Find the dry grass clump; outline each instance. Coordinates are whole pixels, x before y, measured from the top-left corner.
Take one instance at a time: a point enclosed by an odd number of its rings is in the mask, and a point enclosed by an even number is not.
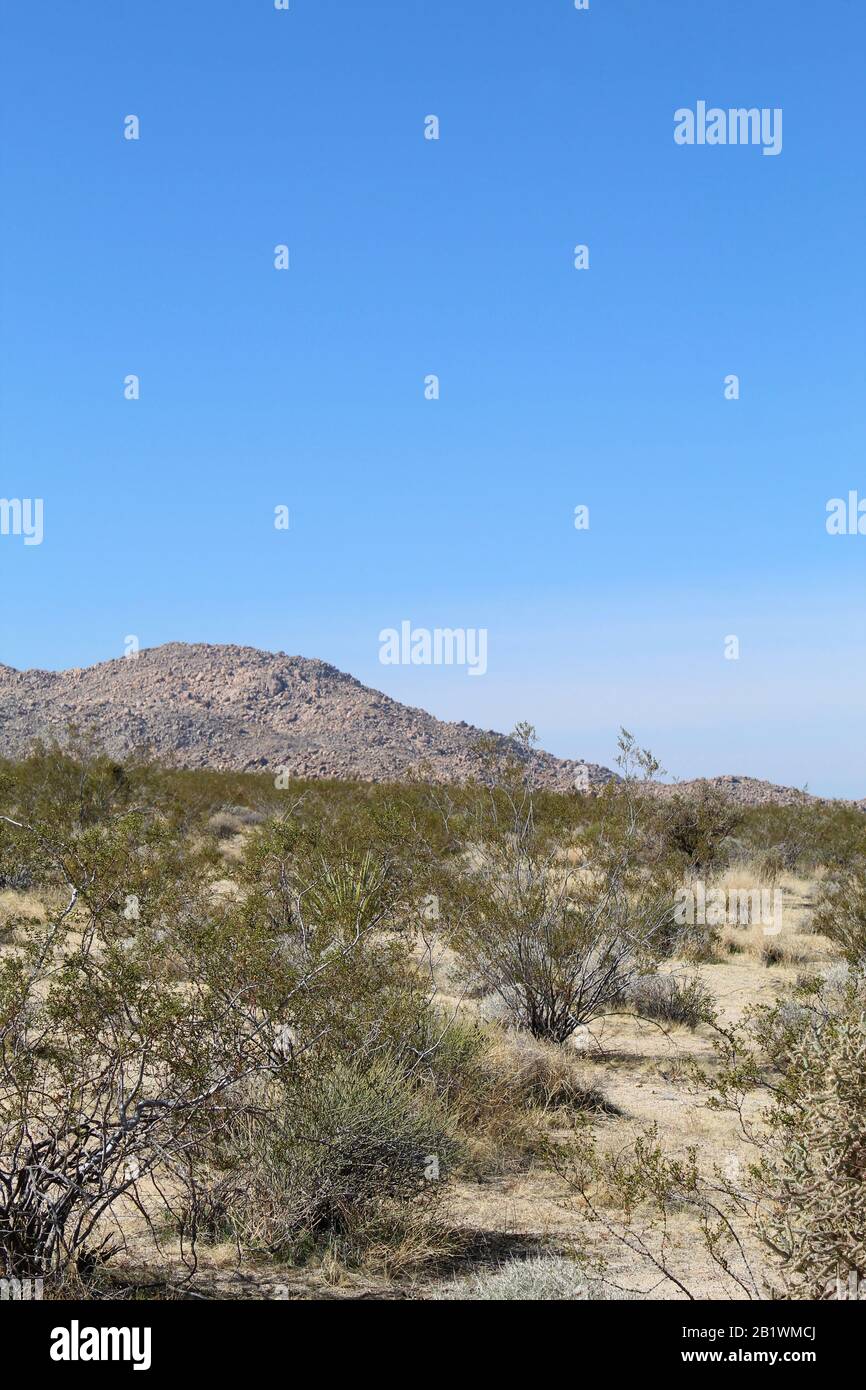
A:
[[[759,955],[762,964],[768,967],[775,967],[779,966],[794,968],[805,964],[814,959],[814,955],[808,948],[790,938],[786,940],[774,938],[768,938],[761,944]]]
[[[734,926],[725,928],[720,934],[715,960],[741,955],[767,966],[798,967],[827,958],[821,939],[802,933],[783,932],[778,935],[766,934],[760,926],[742,928]]]
[[[524,1032],[512,1031],[495,1033],[487,1058],[487,1065],[504,1090],[505,1096],[513,1104],[523,1108],[538,1107],[544,1110],[563,1108],[581,1111],[612,1112],[613,1108],[599,1089],[588,1079],[585,1066],[571,1050],[564,1046],[547,1042]]]
[[[701,1023],[712,1023],[715,1018],[715,1000],[712,992],[697,975],[655,974],[638,978],[628,991],[627,1001],[641,1018],[683,1026],[694,1031]]]
[[[557,1255],[541,1255],[525,1258],[511,1258],[494,1270],[477,1273],[469,1278],[454,1281],[439,1288],[433,1296],[442,1300],[495,1301],[596,1301],[623,1297],[618,1293],[610,1292],[599,1279],[589,1277],[573,1260]]]
[[[245,827],[245,823],[240,816],[226,810],[221,810],[210,816],[207,822],[207,830],[220,841],[230,840],[242,833]]]
[[[759,875],[759,864],[746,864],[720,878],[713,886],[728,893],[740,895],[741,900],[748,896],[765,895],[763,906],[773,905],[766,919],[762,919],[760,901],[748,920],[727,921],[718,929],[716,957],[721,958],[743,954],[767,966],[795,967],[827,959],[833,948],[830,941],[816,931],[813,910],[813,885],[790,873],[771,884]],[[777,918],[772,894],[781,894],[781,912]]]
[[[11,945],[17,942],[21,933],[30,925],[37,924],[45,920],[45,907],[33,893],[12,890],[0,891],[0,945]]]

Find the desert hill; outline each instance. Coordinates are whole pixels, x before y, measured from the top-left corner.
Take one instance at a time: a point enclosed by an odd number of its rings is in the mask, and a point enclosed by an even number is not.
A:
[[[59,672],[0,667],[0,757],[23,757],[35,738],[62,740],[70,725],[91,733],[105,750],[119,759],[145,749],[169,765],[243,771],[285,768],[292,776],[388,781],[400,779],[423,766],[439,781],[460,781],[485,774],[477,744],[482,735],[496,740],[503,754],[519,751],[536,786],[565,791],[597,791],[615,775],[608,768],[579,760],[564,760],[540,750],[525,754],[504,736],[461,723],[440,721],[425,711],[401,704],[322,661],[234,645],[170,643],[128,657]],[[740,804],[804,804],[818,800],[809,793],[744,776],[725,776],[709,779]],[[656,794],[669,795],[672,787],[656,784]],[[685,791],[695,783],[679,783]]]
[[[192,768],[256,770],[285,767],[293,776],[397,780],[426,763],[438,781],[461,781],[484,770],[476,745],[483,732],[465,723],[442,722],[420,709],[407,707],[319,660],[230,645],[172,643],[85,668],[56,672],[38,670],[18,671],[0,665],[0,756],[23,757],[35,737],[62,739],[70,725],[94,734],[104,750],[119,758],[145,748],[166,763]],[[613,776],[607,769],[582,762],[561,760],[539,750],[528,757],[535,785],[561,789],[596,788]],[[503,753],[515,746],[498,734]]]

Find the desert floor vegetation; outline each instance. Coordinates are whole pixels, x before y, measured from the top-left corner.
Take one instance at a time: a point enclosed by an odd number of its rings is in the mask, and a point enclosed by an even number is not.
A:
[[[866,815],[843,805],[733,807],[712,787],[661,799],[648,791],[659,766],[624,733],[617,781],[594,795],[532,792],[518,760],[493,767],[484,784],[296,782],[278,788],[268,775],[176,772],[142,760],[120,765],[74,738],[0,767],[0,1277],[45,1280],[46,1297],[427,1299],[824,1298],[866,1282],[866,1231],[862,1202],[866,1145]]]

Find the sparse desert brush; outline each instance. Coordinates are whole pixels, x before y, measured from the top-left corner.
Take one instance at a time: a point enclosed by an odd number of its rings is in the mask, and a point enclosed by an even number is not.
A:
[[[179,1257],[157,1243],[181,1236],[180,1258],[304,1264],[304,1281],[435,1278],[470,1251],[468,1232],[499,1203],[536,1201],[547,1183],[557,1193],[572,1131],[610,1155],[646,1111],[614,1057],[589,1060],[573,1043],[582,1022],[618,1013],[606,1032],[641,1061],[654,1031],[623,1012],[691,1028],[711,1016],[709,995],[682,955],[704,949],[677,932],[672,910],[684,860],[659,841],[656,800],[636,794],[628,776],[596,798],[532,792],[515,768],[498,787],[299,782],[277,792],[270,776],[120,766],[79,744],[0,766],[0,882],[30,885],[0,893],[0,1275],[48,1274],[51,1288],[98,1295],[122,1280],[139,1244],[154,1264]],[[695,1072],[711,1038],[677,1038],[677,1057],[663,1067],[668,1094],[662,1118],[679,1167],[659,1142],[589,1185],[601,1219],[618,1220],[634,1198],[625,1234],[632,1263],[668,1224],[679,1240],[730,1260],[753,1297],[781,1259],[790,1288],[814,1287],[813,1246],[837,1250],[857,1272],[859,1211],[848,1157],[858,1151],[857,1017],[850,999],[860,989],[860,860],[841,868],[844,846],[863,836],[863,813],[807,806],[742,810],[737,864],[712,883],[775,883],[804,918],[813,886],[790,876],[815,860],[846,962],[827,961],[831,943],[791,931],[765,936],[760,922],[719,928],[719,949],[738,947],[725,978],[726,1037],[737,1044],[701,1082]],[[733,1188],[682,1160],[677,1091],[696,1085],[720,1110],[742,1103],[765,1181]],[[524,1260],[477,1279],[495,1291],[446,1293],[447,1298],[569,1298]],[[723,1216],[750,1247],[761,1238],[757,1218],[772,1248],[750,1284],[738,1254],[714,1235]],[[752,967],[760,958],[803,968],[798,990]],[[754,990],[783,1002],[735,1022]],[[449,1217],[469,1204],[472,1214],[461,1235]],[[820,1117],[843,1136],[833,1150]]]
[[[717,958],[732,955],[744,954],[768,966],[797,967],[826,955],[829,947],[814,932],[807,899],[807,887],[801,881],[788,876],[771,888],[764,885],[745,889],[741,885],[746,874],[740,873],[720,880],[728,894],[730,902],[737,901],[738,906],[730,910],[725,924],[717,929]]]
[[[745,854],[760,864],[762,860],[768,872],[781,865],[782,871],[813,876],[823,868],[839,868],[866,852],[866,816],[858,807],[837,803],[814,802],[803,805],[767,805],[745,808],[737,833],[737,839],[743,843]]]
[[[50,758],[31,764],[10,813],[0,816],[0,853],[38,862],[49,909],[13,950],[0,951],[0,1269],[6,1277],[62,1276],[110,1256],[125,1240],[119,1213],[133,1204],[151,1222],[164,1191],[196,1186],[197,1170],[229,1126],[251,1116],[250,1094],[276,1078],[306,1111],[297,1137],[296,1162],[336,1153],[350,1130],[355,1134],[351,1173],[364,1169],[369,1187],[392,1199],[400,1161],[406,1182],[421,1190],[428,1177],[414,1164],[420,1146],[447,1171],[450,1153],[448,1130],[431,1119],[439,1100],[405,1078],[427,1002],[406,941],[390,928],[401,881],[385,870],[361,877],[359,897],[335,899],[322,846],[266,839],[249,852],[259,874],[240,878],[238,895],[214,894],[210,862],[197,856],[166,815],[133,804],[127,780],[99,761],[76,768],[60,758],[52,784]],[[325,1205],[342,1201],[336,1180],[347,1155],[315,1191],[308,1187],[308,1215],[314,1226],[325,1221]],[[390,1038],[397,1049],[401,1091],[382,1072]],[[267,1134],[275,1132],[277,1111],[263,1116],[253,1107]],[[309,1086],[293,1085],[302,1069]]]
[[[569,1154],[554,1161],[593,1220],[687,1296],[692,1296],[669,1231],[672,1212],[689,1212],[725,1296],[754,1299],[777,1297],[816,1299],[835,1297],[837,1287],[863,1281],[866,1270],[866,1222],[863,1210],[863,1187],[866,1175],[866,1007],[862,977],[854,976],[822,1000],[815,980],[780,1005],[751,1009],[742,1025],[717,1038],[717,1067],[707,1081],[710,1106],[737,1118],[739,1135],[751,1146],[752,1160],[708,1172],[697,1145],[676,1158],[667,1153],[653,1125],[624,1150],[601,1152],[587,1127],[577,1131]],[[746,1102],[755,1092],[771,1098],[758,1111]]]

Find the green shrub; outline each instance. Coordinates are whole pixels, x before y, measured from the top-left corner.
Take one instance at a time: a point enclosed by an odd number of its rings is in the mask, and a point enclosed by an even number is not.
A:
[[[248,1251],[293,1257],[331,1237],[342,1238],[349,1250],[362,1233],[369,1242],[378,1228],[377,1216],[392,1222],[394,1208],[409,1209],[424,1217],[439,1199],[457,1151],[452,1126],[443,1104],[430,1088],[414,1084],[397,1061],[384,1053],[367,1065],[340,1061],[300,1076],[281,1094],[260,1098],[259,1114],[253,1109],[244,1115],[223,1155],[227,1165],[211,1188],[200,1199],[195,1219],[220,1234],[228,1232]]]
[[[729,840],[742,821],[742,811],[719,789],[707,782],[701,782],[698,787],[687,792],[675,792],[660,803],[657,812],[657,824],[665,847],[682,861],[687,868],[695,874],[706,875],[719,868],[726,858]]]

